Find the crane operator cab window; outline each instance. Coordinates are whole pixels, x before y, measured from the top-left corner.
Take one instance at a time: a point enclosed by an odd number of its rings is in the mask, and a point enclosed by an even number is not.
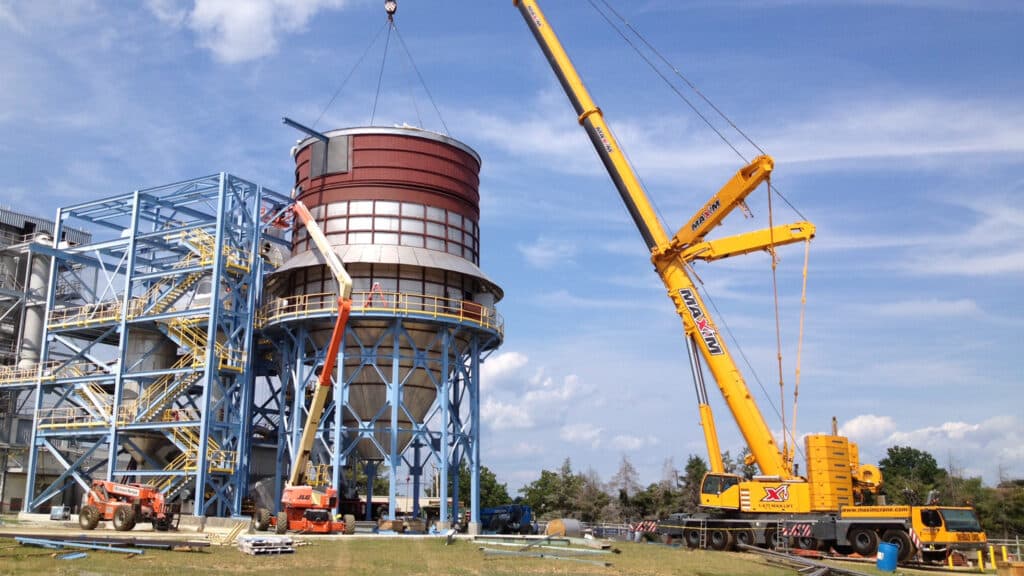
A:
[[[739,477],[734,475],[707,475],[704,480],[702,486],[702,494],[720,494],[732,487],[738,485],[739,481]]]

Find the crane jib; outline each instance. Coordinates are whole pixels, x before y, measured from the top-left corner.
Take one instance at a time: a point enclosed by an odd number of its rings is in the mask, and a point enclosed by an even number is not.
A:
[[[696,328],[707,347],[709,354],[714,355],[721,355],[724,351],[719,339],[717,332],[710,320],[704,313],[698,302],[696,297],[692,290],[688,288],[679,289],[679,293]]]

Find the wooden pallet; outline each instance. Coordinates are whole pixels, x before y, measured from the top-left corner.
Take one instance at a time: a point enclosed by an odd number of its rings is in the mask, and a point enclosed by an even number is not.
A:
[[[247,554],[254,555],[286,554],[295,552],[294,542],[290,536],[241,536],[236,539],[238,549]]]

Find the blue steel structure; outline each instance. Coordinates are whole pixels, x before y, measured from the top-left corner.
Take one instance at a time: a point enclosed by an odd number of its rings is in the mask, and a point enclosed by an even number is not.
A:
[[[33,512],[59,494],[79,487],[87,491],[91,477],[154,484],[171,499],[191,501],[194,516],[240,514],[248,483],[252,426],[249,409],[253,405],[255,316],[262,295],[264,262],[259,253],[270,243],[282,242],[268,231],[266,216],[281,211],[291,199],[230,174],[223,173],[61,208],[56,216],[56,238],[68,225],[92,231],[91,243],[44,250],[52,257],[45,334],[35,390],[35,419],[30,451],[25,510]],[[52,481],[38,485],[37,470],[43,457],[55,460],[64,470]],[[70,283],[77,287],[77,301],[56,307],[55,289]]]
[[[333,397],[321,417],[318,439],[310,460],[329,473],[309,476],[342,488],[351,483],[342,472],[364,465],[368,479],[375,477],[378,464],[382,462],[389,468],[388,520],[395,520],[400,467],[414,479],[412,514],[419,516],[419,489],[424,470],[423,447],[440,474],[440,503],[453,497],[453,519],[446,506],[440,506],[440,523],[444,525],[458,519],[459,466],[465,458],[471,471],[471,522],[479,524],[480,409],[480,365],[503,341],[503,321],[494,309],[443,297],[373,290],[353,292],[353,306],[343,345],[343,374],[334,380]],[[277,470],[285,470],[292,459],[306,419],[306,391],[316,384],[317,370],[323,363],[326,345],[315,336],[337,313],[337,300],[330,294],[316,294],[283,303],[274,300],[263,307],[260,320],[265,338],[273,342],[279,369],[266,381],[271,394],[253,410],[257,427],[278,428]],[[378,384],[386,388],[386,402],[373,414],[363,418],[350,402],[355,377],[368,371],[376,374]],[[406,383],[423,374],[436,389],[436,398],[423,418],[414,418],[403,400]],[[282,474],[277,474],[274,494],[282,490]],[[371,520],[371,506],[366,506],[364,519]],[[372,492],[361,496],[372,502]]]

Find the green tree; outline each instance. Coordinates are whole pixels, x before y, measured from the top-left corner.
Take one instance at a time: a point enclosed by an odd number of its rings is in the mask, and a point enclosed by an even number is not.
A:
[[[616,499],[617,515],[620,520],[628,520],[636,518],[641,511],[634,506],[633,499],[641,490],[637,471],[628,458],[623,454],[618,471],[609,482],[609,490]]]
[[[888,496],[894,503],[915,505],[925,504],[931,491],[941,489],[946,479],[946,472],[939,467],[935,459],[930,453],[910,447],[894,446],[887,449],[887,456],[879,462]]]
[[[508,493],[506,484],[498,482],[495,474],[485,466],[481,466],[480,475],[480,508],[487,508],[511,503],[512,500]],[[468,506],[471,501],[471,483],[469,465],[464,459],[459,467],[459,499]]]
[[[696,512],[700,501],[700,489],[703,478],[709,469],[707,463],[701,457],[694,455],[690,455],[684,470],[684,474],[681,478],[682,485],[681,490],[679,510],[685,512]]]
[[[539,519],[546,519],[565,517],[571,517],[575,515],[580,492],[584,484],[583,478],[572,472],[570,459],[566,458],[558,472],[543,470],[539,479],[521,488],[520,492],[523,496],[523,502],[531,506]]]
[[[580,483],[574,506],[580,520],[586,522],[597,522],[603,520],[611,499],[605,490],[600,478],[596,471],[590,468],[587,472],[579,475]]]

